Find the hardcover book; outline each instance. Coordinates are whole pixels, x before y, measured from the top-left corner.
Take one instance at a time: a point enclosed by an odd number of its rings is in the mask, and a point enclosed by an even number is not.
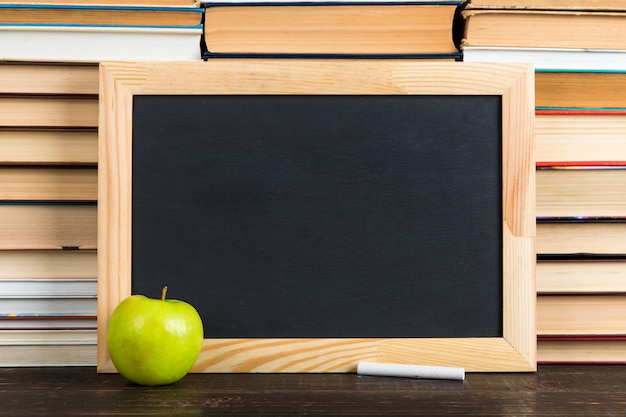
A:
[[[461,12],[466,21],[465,32],[462,42],[462,46],[496,46],[519,47],[569,48],[602,49],[626,49],[626,13],[622,11],[572,11],[501,9],[482,9],[469,8]]]
[[[453,1],[423,1],[414,3],[382,2],[361,3],[351,2],[321,3],[204,3],[205,10],[204,32],[205,58],[224,56],[255,56],[259,55],[282,56],[323,55],[400,56],[446,58],[455,58],[460,55],[453,38],[453,27],[455,15],[461,3]]]

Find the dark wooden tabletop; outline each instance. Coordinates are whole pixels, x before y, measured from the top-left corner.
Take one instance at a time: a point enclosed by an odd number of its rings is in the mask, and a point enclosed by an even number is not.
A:
[[[0,416],[184,416],[243,415],[297,416],[390,415],[435,416],[586,416],[626,416],[626,366],[620,365],[544,365],[535,373],[468,373],[465,381],[421,380],[400,378],[360,376],[348,374],[190,374],[174,385],[159,387],[139,387],[125,380],[117,374],[97,374],[95,368],[0,368]]]

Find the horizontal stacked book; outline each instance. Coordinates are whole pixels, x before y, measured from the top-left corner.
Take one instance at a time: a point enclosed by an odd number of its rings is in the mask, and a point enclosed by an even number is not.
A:
[[[227,2],[202,1],[205,12],[203,31],[203,55],[205,59],[220,57],[352,57],[405,58],[447,60],[459,60],[460,54],[454,35],[456,16],[463,2],[459,0],[422,0],[406,1],[390,0],[288,1],[283,0],[278,2],[254,0],[250,2],[231,1]]]
[[[30,2],[0,2],[0,60],[26,60],[59,62],[72,61],[92,62],[106,60],[135,60],[139,58],[147,60],[195,60],[200,56],[203,10],[190,0],[157,0],[149,2],[142,0],[128,4],[113,0],[95,0],[89,3],[83,0],[51,2],[43,1]]]
[[[545,363],[626,363],[626,225],[626,101],[621,91],[626,78],[626,2],[619,0],[570,1],[552,0],[472,0],[463,12],[465,27],[462,49],[464,61],[534,62],[536,69],[537,242],[537,283],[538,361]]]
[[[463,2],[454,0],[301,2],[198,3],[188,0],[51,0],[18,2],[0,0],[0,185],[0,366],[95,365],[96,340],[97,264],[98,62],[113,60],[146,61],[180,61],[228,57],[286,57],[299,56],[403,58],[456,61],[461,56],[453,35],[456,16]]]
[[[44,0],[30,3],[0,1],[0,159],[0,366],[94,365],[96,361],[97,256],[98,70],[98,62],[106,60],[200,60],[203,10],[196,3],[186,0],[133,0],[132,5],[115,0],[57,0],[49,2]]]
[[[535,62],[538,68],[569,69],[609,69],[624,70],[626,62],[623,52],[626,48],[626,41],[623,36],[626,17],[626,0],[576,0],[572,1],[554,0],[523,0],[518,2],[510,0],[470,0],[462,15],[465,20],[462,47],[464,61],[496,61]]]
[[[98,66],[93,64],[66,64],[5,62],[0,65],[0,340],[0,366],[33,365],[90,365],[94,363],[96,352],[96,276],[97,180]]]

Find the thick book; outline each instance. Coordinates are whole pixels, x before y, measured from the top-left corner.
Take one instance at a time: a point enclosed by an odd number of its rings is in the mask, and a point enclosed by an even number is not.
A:
[[[39,95],[29,96],[0,95],[0,127],[16,127],[23,128],[46,127],[67,127],[78,128],[98,126],[98,101],[97,96],[43,96]],[[0,42],[0,49],[4,48],[4,43]],[[3,31],[0,27],[0,39]]]
[[[0,333],[0,366],[91,366],[95,365],[97,340],[96,331],[91,329],[67,330],[36,330],[32,329],[20,330],[14,330],[2,329]]]
[[[134,5],[60,4],[14,3],[0,3],[0,24],[23,25],[45,24],[50,25],[94,25],[142,27],[158,26],[167,27],[195,27],[202,24],[203,9],[198,7],[148,6]]]
[[[605,164],[584,165],[580,163],[570,164],[562,163],[556,166],[552,163],[542,164],[537,164],[536,181],[536,216],[541,217],[610,217],[626,216],[626,161],[613,161]]]
[[[96,167],[46,167],[0,166],[0,201],[97,201],[98,172]]]
[[[467,8],[461,13],[465,20],[465,29],[461,45],[466,46],[496,46],[562,48],[610,49],[626,50],[626,11],[565,11],[543,10],[483,9]]]
[[[0,203],[0,250],[39,250],[62,249],[66,250],[85,249],[97,249],[97,207],[95,203],[63,203],[59,204],[51,203]]]
[[[621,254],[626,253],[626,218],[608,219],[602,218],[598,219],[597,218],[568,218],[562,219],[546,218],[538,218],[536,228],[536,253],[541,254]]]
[[[49,128],[39,129],[25,127],[20,129],[10,128],[0,129],[0,165],[43,166],[96,166],[98,161],[98,137],[97,128],[78,128],[74,129],[60,128],[53,129]]]
[[[58,297],[47,296],[33,297],[0,295],[0,316],[4,316],[10,318],[24,316],[45,316],[69,317],[78,316],[94,316],[97,312],[97,304],[96,297],[68,297],[64,296]]]
[[[626,254],[578,255],[543,255],[539,254],[536,266],[536,287],[538,294],[579,294],[602,293],[626,293]]]
[[[39,279],[43,282],[55,279],[70,280],[68,279],[87,280],[97,278],[97,250],[0,250],[0,281],[9,280],[30,280]]]
[[[98,345],[94,343],[90,345],[77,345],[67,344],[59,345],[55,344],[33,345],[0,345],[0,366],[9,367],[23,367],[30,366],[34,367],[53,366],[95,366],[97,354],[96,351]]]
[[[556,10],[626,10],[626,0],[470,0],[469,5],[474,8],[519,9]]]
[[[497,46],[470,46],[466,45],[462,47],[463,61],[470,62],[524,62],[533,63],[536,69],[562,70],[593,70],[597,71],[612,70],[618,71],[626,69],[626,50],[596,50],[577,48],[540,48]]]
[[[615,335],[626,335],[626,294],[592,294],[580,295],[537,295],[537,336],[594,335],[598,336]]]
[[[337,55],[386,56],[459,57],[459,51],[453,39],[453,29],[455,14],[462,3],[453,1],[422,1],[413,3],[388,2],[374,3],[339,2],[333,3],[204,3],[205,10],[204,31],[205,58],[224,56],[293,55],[297,56],[308,55],[333,56]]]
[[[537,359],[539,364],[626,364],[626,337],[622,336],[559,336],[561,337],[539,336],[537,346]]]
[[[98,341],[94,330],[58,330],[54,331],[48,330],[34,330],[5,330],[0,332],[0,345],[5,346],[20,344],[18,345],[93,345]]]
[[[575,70],[537,70],[535,76],[535,104],[538,109],[547,108],[603,109],[620,110],[626,109],[626,96],[622,92],[621,86],[626,85],[626,70],[591,71]]]
[[[0,297],[27,298],[37,297],[40,298],[75,298],[79,297],[94,298],[97,296],[97,286],[96,277],[87,279],[83,278],[61,278],[47,279],[43,278],[13,279],[0,278]]]
[[[556,109],[554,110],[537,110],[535,121],[536,149],[535,157],[537,162],[544,165],[573,164],[609,164],[619,160],[626,161],[626,111],[586,110],[575,109],[571,110]]]
[[[137,5],[160,6],[194,6],[197,4],[197,0],[33,0],[27,3],[34,4],[58,4],[81,5]],[[0,3],[11,4],[16,4],[14,3],[22,4],[22,2],[15,0],[0,0]]]
[[[0,25],[0,60],[27,61],[78,62],[94,63],[108,61],[192,61],[201,59],[201,48],[202,24],[195,27],[127,27],[96,25],[42,25]],[[0,102],[0,108],[4,107]]]
[[[0,62],[0,91],[4,94],[20,94],[77,95],[83,94],[92,95],[98,95],[98,65],[92,64],[80,64],[37,62]]]
[[[89,315],[81,316],[77,315],[69,316],[33,316],[19,316],[9,317],[0,315],[0,332],[6,331],[23,330],[47,330],[54,331],[77,330],[97,330],[97,319],[96,315]]]

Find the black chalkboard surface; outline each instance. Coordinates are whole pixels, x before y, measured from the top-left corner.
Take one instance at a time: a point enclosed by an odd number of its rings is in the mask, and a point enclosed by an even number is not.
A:
[[[166,283],[172,296],[194,304],[204,320],[206,337],[471,337],[502,336],[501,100],[499,96],[140,96],[135,96],[133,124],[133,293],[157,294]]]
[[[523,64],[424,62],[419,60],[225,59],[191,63],[103,63],[100,68],[98,244],[98,372],[116,372],[105,343],[109,316],[124,297],[140,293],[156,299],[167,284],[169,297],[184,300],[198,308],[204,323],[206,339],[192,372],[355,372],[360,361],[463,367],[467,372],[536,371],[535,283],[535,199],[533,67]]]

